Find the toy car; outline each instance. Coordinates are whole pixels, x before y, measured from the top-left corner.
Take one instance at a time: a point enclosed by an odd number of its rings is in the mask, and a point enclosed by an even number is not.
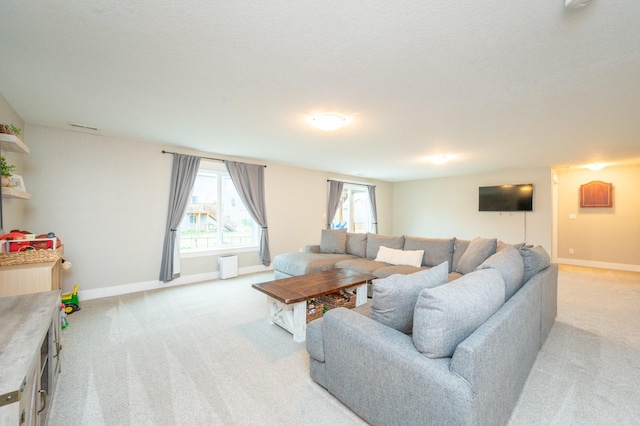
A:
[[[80,306],[79,299],[77,291],[78,291],[78,286],[77,283],[74,287],[73,292],[61,295],[61,301],[65,306],[65,313],[70,314],[81,309]]]

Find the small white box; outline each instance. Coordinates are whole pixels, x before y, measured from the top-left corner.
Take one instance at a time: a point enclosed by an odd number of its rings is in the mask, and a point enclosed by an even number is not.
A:
[[[220,279],[224,279],[233,278],[238,276],[238,259],[237,255],[225,255],[219,257],[219,271]]]

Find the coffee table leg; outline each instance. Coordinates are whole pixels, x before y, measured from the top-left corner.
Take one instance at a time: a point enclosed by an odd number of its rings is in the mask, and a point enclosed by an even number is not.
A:
[[[293,334],[293,340],[297,342],[302,342],[306,340],[306,301],[299,302],[294,304],[285,304],[271,297],[267,296],[267,320],[269,324],[276,324]]]
[[[356,306],[359,306],[367,302],[367,283],[363,283],[365,284],[358,285],[356,291]]]

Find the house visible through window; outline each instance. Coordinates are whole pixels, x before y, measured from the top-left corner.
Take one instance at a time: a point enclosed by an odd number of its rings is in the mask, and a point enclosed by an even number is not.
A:
[[[332,228],[336,229],[341,228],[346,228],[348,232],[361,233],[372,232],[372,220],[371,209],[367,187],[363,185],[345,184],[337,211],[332,222]]]
[[[180,253],[188,253],[236,248],[256,247],[258,243],[258,227],[242,203],[238,202],[239,196],[231,179],[223,165],[202,160],[193,188],[191,198],[180,226]]]

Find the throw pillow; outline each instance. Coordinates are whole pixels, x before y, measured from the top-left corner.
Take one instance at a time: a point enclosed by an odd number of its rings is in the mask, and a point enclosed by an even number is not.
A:
[[[422,289],[439,286],[446,283],[449,269],[448,262],[443,263],[430,269],[407,275],[392,275],[384,279],[376,279],[372,281],[372,290],[371,313],[370,318],[404,333],[412,332],[415,304]]]
[[[361,258],[366,258],[367,233],[351,233],[347,232],[346,251],[347,254],[351,254],[357,256]]]
[[[524,264],[524,272],[523,283],[525,283],[532,277],[540,271],[549,266],[550,262],[550,257],[543,247],[539,246],[533,247],[528,247],[526,246],[519,249],[519,252],[522,257]]]
[[[396,249],[402,249],[404,245],[404,236],[388,236],[371,233],[367,233],[367,237],[366,254],[366,258],[371,259],[375,259],[378,253],[380,246],[383,246]]]
[[[463,274],[467,274],[475,270],[479,265],[496,252],[497,243],[497,239],[492,239],[474,238],[470,243],[458,261],[455,271]]]
[[[377,256],[374,261],[376,261],[388,263],[394,265],[402,265],[420,267],[424,254],[424,250],[401,250],[389,248],[384,246],[380,246]]]
[[[325,253],[344,254],[346,249],[346,236],[347,232],[346,229],[326,229],[322,231],[320,247],[320,252]]]
[[[505,283],[505,302],[520,289],[523,283],[524,269],[524,265],[523,260],[517,249],[510,245],[508,245],[491,256],[480,265],[477,269],[497,269],[501,274]]]
[[[412,338],[417,349],[428,357],[433,358],[451,357],[459,343],[469,336],[501,307],[504,302],[505,285],[500,272],[494,269],[483,269],[467,274],[456,280],[441,286],[424,290],[420,293],[415,307]]]

